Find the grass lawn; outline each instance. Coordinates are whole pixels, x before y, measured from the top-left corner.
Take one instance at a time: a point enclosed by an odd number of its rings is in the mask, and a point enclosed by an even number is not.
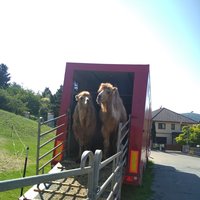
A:
[[[26,147],[29,146],[28,160],[26,176],[36,175],[36,155],[37,139],[38,123],[32,120],[27,119],[23,117],[1,110],[0,111],[0,145],[1,149],[0,160],[0,181],[4,180],[23,177],[24,162],[26,154]],[[0,193],[0,199],[17,199],[20,194],[20,189],[18,189]],[[42,148],[41,155],[49,150],[53,147],[53,143]],[[50,155],[41,162],[44,163],[52,157],[51,153]],[[47,126],[42,129],[42,132],[49,130]],[[46,172],[51,168],[49,166],[45,172]],[[44,138],[45,142],[48,138]]]
[[[124,200],[147,200],[151,197],[153,193],[151,189],[151,185],[153,180],[153,163],[149,161],[147,165],[147,167],[144,173],[143,178],[143,184],[141,186],[123,185],[122,190],[122,194],[121,199]]]

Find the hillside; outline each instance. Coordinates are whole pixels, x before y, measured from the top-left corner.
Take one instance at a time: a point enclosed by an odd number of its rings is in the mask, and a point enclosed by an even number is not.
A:
[[[27,176],[34,175],[36,169],[35,165],[36,161],[36,150],[37,142],[38,122],[34,121],[15,114],[0,110],[0,145],[1,149],[0,160],[0,180],[4,180],[9,179],[22,177],[25,157],[26,153],[26,147],[29,147],[28,161],[27,170]],[[4,193],[4,192],[0,194],[0,199],[2,199],[3,193],[6,199],[16,199],[18,193],[19,195],[19,190],[9,191]],[[51,148],[53,144],[49,144],[44,149],[44,153]],[[50,128],[46,126],[42,131],[46,131]]]

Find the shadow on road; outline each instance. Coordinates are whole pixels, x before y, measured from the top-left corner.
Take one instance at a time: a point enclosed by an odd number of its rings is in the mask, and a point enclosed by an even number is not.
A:
[[[151,200],[196,200],[200,199],[200,189],[199,191],[200,185],[200,178],[196,175],[179,171],[174,168],[174,167],[156,164],[154,166],[154,180],[152,185],[152,189],[154,192],[154,194]]]

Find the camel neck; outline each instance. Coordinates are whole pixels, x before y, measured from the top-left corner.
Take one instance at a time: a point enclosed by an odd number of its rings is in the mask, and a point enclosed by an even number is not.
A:
[[[110,105],[109,107],[107,103],[101,103],[101,108],[102,112],[106,113],[110,111]]]

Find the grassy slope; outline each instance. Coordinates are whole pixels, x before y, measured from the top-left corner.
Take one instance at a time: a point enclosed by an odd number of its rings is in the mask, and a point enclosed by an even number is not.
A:
[[[22,177],[25,157],[26,153],[26,147],[29,146],[28,162],[26,176],[35,175],[36,168],[35,165],[36,161],[36,156],[37,136],[38,126],[37,122],[33,121],[17,115],[1,110],[0,111],[0,146],[1,150],[0,161],[0,180],[4,180],[9,179]],[[0,199],[16,199],[20,193],[20,189],[11,191],[5,192],[0,193]],[[45,152],[51,148],[52,148],[53,143],[44,147],[43,152]],[[48,127],[43,127],[43,132],[49,129]],[[50,157],[43,161],[43,163],[51,157],[51,155],[48,156]]]

